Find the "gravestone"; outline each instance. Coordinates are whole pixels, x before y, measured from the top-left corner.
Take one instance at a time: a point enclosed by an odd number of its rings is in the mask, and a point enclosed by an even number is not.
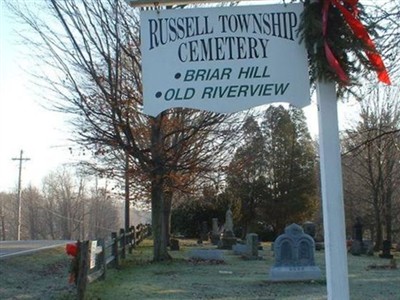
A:
[[[358,217],[357,216],[355,224],[353,226],[353,240],[356,240],[362,242],[363,240],[363,224],[361,223],[361,219]]]
[[[203,221],[201,224],[200,239],[202,241],[207,241],[208,239],[208,226],[207,221]]]
[[[314,255],[315,253],[315,243],[313,239],[310,235],[304,233],[302,227],[296,224],[291,224],[285,228],[285,233],[279,236],[274,243],[274,249],[275,263],[270,270],[269,277],[270,281],[303,281],[321,279],[321,272],[318,266],[315,265]]]
[[[243,258],[251,260],[261,259],[258,255],[259,244],[258,235],[254,233],[250,233],[246,235],[246,244],[240,243],[232,246],[233,253],[236,255],[241,255]]]
[[[372,240],[363,240],[363,247],[366,255],[371,256],[375,255],[374,254],[374,244]]]
[[[170,250],[173,251],[178,251],[180,250],[179,241],[178,239],[170,239]]]
[[[362,225],[361,220],[358,216],[353,226],[353,240],[350,248],[350,252],[354,255],[358,255],[365,254],[366,250],[363,243],[363,223]]]
[[[232,248],[234,255],[246,255],[249,251],[248,252],[248,248],[247,244],[242,244],[238,243],[238,244],[232,246]]]
[[[248,251],[246,254],[246,258],[249,259],[259,259],[258,252],[259,244],[258,235],[254,233],[248,233],[246,237],[246,243],[248,250]]]
[[[229,231],[233,233],[233,216],[232,212],[230,208],[228,208],[228,209],[225,216],[225,220],[224,229],[225,231]]]
[[[224,261],[224,258],[223,253],[221,250],[211,249],[194,249],[189,252],[189,259],[199,260],[212,261]]]
[[[383,243],[382,252],[383,253],[378,256],[382,258],[392,259],[393,257],[394,256],[390,253],[391,249],[391,241],[387,240],[384,240]]]
[[[211,243],[214,245],[218,245],[218,243],[220,239],[220,233],[218,225],[218,220],[217,218],[213,218],[212,221],[212,231],[210,237]]]
[[[356,256],[360,255],[364,253],[364,249],[362,241],[357,240],[353,240],[351,244],[350,251],[351,254]]]
[[[221,237],[221,238],[218,244],[218,248],[223,249],[227,249],[231,250],[233,245],[237,244],[237,239],[234,234],[233,229],[233,216],[232,212],[229,207],[226,213],[226,215],[223,234],[222,232]]]
[[[303,224],[302,228],[303,226],[304,233],[310,235],[315,241],[316,227],[315,223],[308,221],[304,223]]]

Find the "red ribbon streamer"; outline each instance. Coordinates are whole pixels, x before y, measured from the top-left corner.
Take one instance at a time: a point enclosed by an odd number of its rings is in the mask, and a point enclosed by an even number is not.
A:
[[[324,0],[322,14],[323,27],[322,29],[324,40],[324,44],[325,54],[328,62],[331,67],[336,73],[341,81],[346,84],[348,83],[349,79],[348,77],[340,65],[340,64],[334,55],[331,49],[330,48],[326,38],[326,34],[328,21],[328,15],[330,3],[330,0]]]
[[[329,64],[335,71],[341,81],[347,84],[349,80],[330,48],[327,42],[326,35],[329,8],[331,4],[340,10],[344,18],[356,37],[364,42],[370,50],[366,50],[366,54],[370,62],[375,69],[378,75],[378,79],[382,82],[390,85],[391,83],[388,73],[381,57],[377,52],[374,44],[363,24],[357,19],[358,11],[356,7],[358,0],[342,0],[341,4],[338,0],[324,0],[322,12],[323,32],[325,53]],[[350,6],[351,11],[347,9],[342,3],[344,3]]]

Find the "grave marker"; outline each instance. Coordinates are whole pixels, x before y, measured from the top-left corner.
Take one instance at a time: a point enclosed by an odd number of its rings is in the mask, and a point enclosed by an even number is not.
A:
[[[300,225],[292,224],[285,228],[285,233],[279,236],[274,243],[275,265],[270,269],[269,279],[272,281],[303,281],[321,279],[321,272],[318,266],[315,265],[314,255],[315,247],[314,241],[311,236],[305,234]]]

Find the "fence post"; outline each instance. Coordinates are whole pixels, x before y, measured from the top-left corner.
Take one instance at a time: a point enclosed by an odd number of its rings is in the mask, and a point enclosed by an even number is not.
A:
[[[100,246],[102,250],[100,254],[99,255],[98,260],[100,267],[101,270],[102,268],[102,274],[99,278],[99,280],[105,280],[106,274],[106,267],[107,269],[106,262],[105,244],[105,243],[104,239],[99,239],[98,242],[98,246]]]
[[[78,300],[83,300],[84,298],[86,288],[87,284],[87,279],[89,264],[88,258],[89,254],[89,241],[85,241],[81,242],[78,241],[78,268],[77,289],[77,296]]]
[[[139,243],[139,235],[140,231],[139,226],[138,224],[135,228],[135,245],[136,247]]]
[[[126,238],[125,231],[122,227],[120,230],[120,242],[121,254],[121,258],[124,259],[126,258],[126,250],[125,252],[126,246]]]
[[[135,245],[135,227],[133,226],[132,225],[129,229],[129,254],[132,254],[134,245]]]
[[[115,268],[118,268],[119,266],[119,261],[118,244],[118,239],[117,234],[116,232],[112,232],[111,235],[112,245],[111,247],[112,251],[112,255],[114,258],[114,263],[113,263]]]
[[[142,229],[142,224],[139,224],[137,228],[136,234],[137,244],[141,243],[141,239],[142,231],[143,227]]]

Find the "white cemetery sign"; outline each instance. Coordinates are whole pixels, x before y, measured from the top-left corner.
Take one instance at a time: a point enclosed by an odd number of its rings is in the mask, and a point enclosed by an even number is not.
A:
[[[142,53],[144,113],[155,116],[165,109],[176,107],[185,107],[224,113],[234,112],[273,102],[288,102],[298,107],[302,107],[310,104],[307,54],[304,46],[300,44],[297,35],[303,4],[296,4],[202,8],[190,9],[148,10],[141,12],[141,49]]]

